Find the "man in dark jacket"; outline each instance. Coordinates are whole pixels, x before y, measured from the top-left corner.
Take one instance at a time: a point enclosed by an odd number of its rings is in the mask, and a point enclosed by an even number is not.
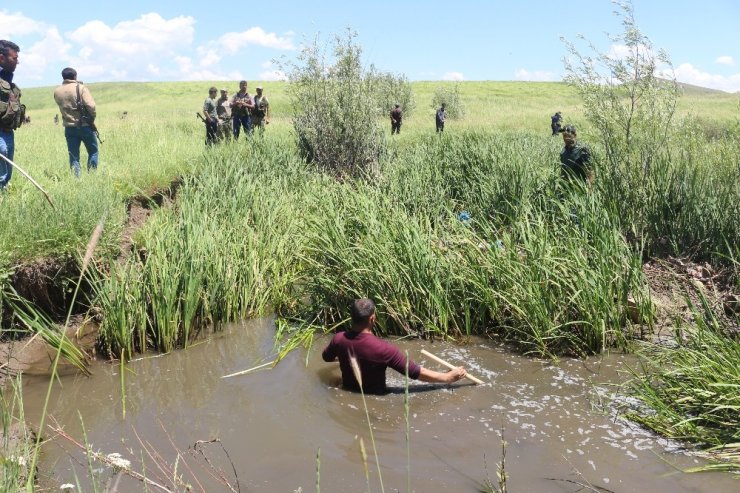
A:
[[[402,112],[401,108],[399,104],[395,104],[395,107],[391,110],[390,115],[392,135],[400,133],[400,131],[402,120]]]
[[[13,161],[14,153],[14,131],[23,124],[25,108],[21,103],[21,90],[13,82],[14,72],[18,63],[18,55],[20,48],[13,42],[6,40],[0,40],[0,154],[9,160]],[[5,190],[11,178],[13,166],[3,159],[0,159],[0,191]]]
[[[446,118],[445,105],[446,104],[442,103],[440,108],[436,111],[436,132],[443,132]]]

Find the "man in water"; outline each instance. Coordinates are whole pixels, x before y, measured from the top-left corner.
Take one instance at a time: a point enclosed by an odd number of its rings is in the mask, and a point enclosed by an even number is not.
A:
[[[343,388],[351,390],[360,391],[360,385],[357,381],[351,368],[350,358],[354,356],[359,366],[362,383],[362,392],[382,395],[387,392],[385,377],[386,368],[390,367],[402,374],[406,373],[407,360],[404,354],[392,344],[373,335],[372,330],[376,320],[375,305],[371,299],[355,299],[351,307],[352,324],[350,329],[336,334],[321,355],[325,362],[339,360],[342,376]],[[427,369],[410,360],[408,360],[408,374],[411,379],[434,383],[452,383],[465,377],[467,371],[462,367],[442,373]]]

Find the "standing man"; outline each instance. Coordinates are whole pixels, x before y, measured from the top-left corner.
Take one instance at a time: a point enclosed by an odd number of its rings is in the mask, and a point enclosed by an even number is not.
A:
[[[390,115],[391,124],[392,130],[391,134],[399,134],[401,126],[402,120],[402,112],[400,104],[395,104],[395,107],[391,110]]]
[[[343,388],[350,390],[360,391],[360,386],[352,370],[350,360],[353,356],[359,365],[363,393],[382,394],[387,392],[385,377],[386,368],[390,367],[402,374],[406,373],[407,360],[404,354],[397,348],[384,340],[378,338],[371,332],[376,320],[374,301],[366,298],[354,300],[351,307],[352,324],[350,329],[336,334],[322,353],[323,360],[327,362],[339,360],[342,376]],[[461,367],[442,373],[426,369],[409,359],[408,364],[408,374],[411,379],[434,383],[451,383],[459,380],[467,375],[465,369]]]
[[[203,104],[203,111],[205,119],[206,133],[206,145],[213,145],[217,139],[218,126],[217,105],[216,95],[218,91],[216,87],[210,87],[209,90],[208,95]]]
[[[14,72],[18,63],[19,46],[9,40],[0,40],[0,154],[12,161],[14,156],[14,131],[22,125],[25,115],[25,106],[21,104],[21,90],[13,82]],[[12,165],[0,158],[0,191],[5,190],[12,176]]]
[[[551,122],[552,136],[554,136],[558,133],[559,133],[561,129],[561,125],[562,117],[560,110],[553,115],[551,117]]]
[[[242,126],[244,129],[246,137],[252,133],[251,113],[254,106],[252,99],[247,90],[247,81],[241,80],[239,86],[239,90],[232,98],[231,103],[234,139],[238,139]]]
[[[62,118],[69,157],[69,164],[76,177],[80,178],[80,148],[83,142],[88,153],[87,172],[97,170],[99,156],[99,147],[95,129],[96,107],[95,102],[87,87],[77,80],[77,73],[75,69],[68,67],[62,70],[63,83],[54,90],[54,98],[59,108]]]
[[[570,184],[581,183],[592,184],[594,177],[591,155],[589,148],[577,142],[577,137],[575,125],[566,125],[562,130],[564,147],[560,154],[561,168],[561,180],[565,183]]]
[[[440,108],[436,111],[436,131],[439,133],[444,131],[444,127],[446,118],[445,105],[446,104],[442,103]]]
[[[220,97],[217,101],[218,131],[218,140],[230,140],[232,135],[231,116],[231,108],[228,96],[228,89],[222,88],[220,92]]]
[[[252,125],[260,130],[260,132],[264,132],[265,125],[269,123],[269,102],[266,96],[263,95],[263,87],[257,85],[256,90],[257,93],[254,97],[252,115]]]

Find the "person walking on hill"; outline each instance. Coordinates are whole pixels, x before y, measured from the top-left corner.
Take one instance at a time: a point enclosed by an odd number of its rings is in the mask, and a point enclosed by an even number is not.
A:
[[[386,368],[390,367],[402,374],[406,374],[407,358],[397,347],[375,336],[372,332],[376,319],[374,302],[366,298],[354,300],[351,307],[352,324],[350,329],[336,334],[322,352],[322,357],[325,362],[339,361],[342,377],[342,384],[345,389],[374,394],[383,394],[387,392],[385,376]],[[410,360],[408,360],[408,374],[411,379],[434,383],[453,383],[465,377],[467,371],[462,367],[442,373],[427,369]],[[355,359],[358,365],[362,382],[362,390],[352,370],[351,358]]]
[[[62,70],[63,83],[54,90],[54,99],[58,106],[61,113],[68,153],[70,168],[78,179],[80,175],[80,146],[84,144],[88,154],[87,168],[88,172],[96,170],[99,162],[99,145],[95,130],[96,104],[88,88],[81,82],[77,80],[77,73],[74,68],[68,67]]]
[[[445,104],[443,102],[439,108],[436,113],[436,131],[439,133],[444,131],[445,122],[446,118]]]
[[[402,122],[402,112],[400,104],[395,104],[395,107],[391,110],[390,114],[391,126],[391,131],[392,135],[395,134],[399,134]]]
[[[204,100],[203,107],[203,111],[205,119],[206,135],[206,145],[212,145],[217,141],[218,125],[217,104],[217,100],[216,98],[218,91],[216,87],[209,87],[208,97]]]
[[[560,110],[553,115],[551,117],[551,122],[552,136],[553,136],[557,135],[560,131],[561,130],[561,126],[562,116]]]
[[[570,124],[564,126],[562,130],[564,147],[560,154],[561,170],[561,180],[566,184],[572,184],[576,183],[587,184],[591,185],[594,179],[594,174],[590,149],[577,141],[577,135],[575,126]]]
[[[256,94],[253,99],[252,122],[253,128],[257,128],[260,132],[264,132],[265,125],[269,123],[269,102],[267,98],[263,93],[263,86],[256,86]]]
[[[21,91],[13,81],[14,73],[18,63],[18,54],[20,50],[18,45],[8,40],[0,40],[0,154],[9,160],[13,161],[15,144],[14,139],[14,131],[23,124],[25,117],[25,107],[21,102]],[[4,191],[11,180],[13,165],[0,158],[0,191]]]
[[[239,86],[239,90],[232,98],[231,104],[233,123],[233,132],[235,141],[239,137],[241,128],[244,128],[245,134],[248,137],[252,132],[251,112],[254,107],[253,101],[247,90],[247,81],[241,80]]]
[[[217,101],[218,131],[217,136],[219,140],[230,140],[232,135],[231,109],[228,95],[228,91],[226,88],[222,88],[220,92],[220,97]]]

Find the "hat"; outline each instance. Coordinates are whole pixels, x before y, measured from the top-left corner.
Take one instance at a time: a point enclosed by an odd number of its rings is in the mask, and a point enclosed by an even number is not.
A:
[[[224,88],[220,89],[221,92],[228,92],[228,89]]]
[[[260,84],[258,87],[257,85],[255,89],[258,90],[262,90],[263,88]]]

